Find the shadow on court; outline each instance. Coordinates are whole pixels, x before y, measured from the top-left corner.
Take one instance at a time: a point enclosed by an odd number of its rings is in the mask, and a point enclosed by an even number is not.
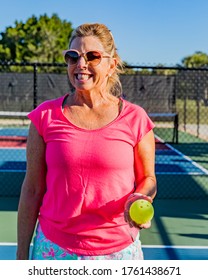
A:
[[[0,197],[0,211],[14,211],[16,212],[18,207],[19,199],[18,197]]]
[[[155,213],[154,219],[152,222],[152,227],[149,229],[141,232],[141,236],[142,244],[146,245],[150,244],[157,245],[165,245],[162,252],[163,256],[157,256],[161,259],[179,260],[184,259],[208,259],[208,222],[207,224],[208,215],[207,200],[187,200],[159,199],[154,201]],[[153,259],[151,255],[151,248],[146,253],[146,257],[149,259]],[[184,245],[186,248],[176,248]],[[198,247],[204,247],[203,249],[199,249]],[[189,246],[189,251],[186,250]],[[166,257],[163,257],[165,253]],[[157,253],[159,252],[157,248]]]
[[[14,211],[16,212],[18,208],[19,198],[17,197],[12,197],[14,198],[8,197],[0,197],[0,211]]]

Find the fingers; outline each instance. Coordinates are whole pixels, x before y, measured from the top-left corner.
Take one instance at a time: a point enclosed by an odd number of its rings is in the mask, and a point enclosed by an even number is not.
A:
[[[151,227],[151,221],[148,222],[144,224],[138,226],[140,226],[140,228],[145,229],[147,229]]]
[[[146,229],[150,227],[151,226],[151,222],[146,222],[148,223],[142,224],[140,225],[134,222],[131,218],[129,214],[129,210],[133,202],[137,201],[135,200],[143,199],[147,200],[151,203],[153,202],[152,198],[149,196],[144,195],[140,193],[132,193],[128,198],[125,204],[124,211],[124,220],[128,223],[130,227],[134,227],[140,229]]]

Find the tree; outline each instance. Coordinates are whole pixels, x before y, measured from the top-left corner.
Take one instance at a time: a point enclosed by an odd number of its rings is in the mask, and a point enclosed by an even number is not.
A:
[[[199,51],[197,52],[196,52],[192,55],[186,57],[182,59],[182,62],[183,66],[192,68],[195,67],[197,68],[208,67],[208,55],[205,53]]]
[[[15,27],[7,27],[5,32],[1,32],[0,47],[0,60],[10,60],[16,62],[44,62],[46,63],[63,62],[62,51],[68,47],[68,42],[72,32],[72,28],[71,23],[64,20],[63,21],[54,13],[50,18],[46,14],[39,17],[33,16],[26,21],[25,23],[16,21],[15,23]]]

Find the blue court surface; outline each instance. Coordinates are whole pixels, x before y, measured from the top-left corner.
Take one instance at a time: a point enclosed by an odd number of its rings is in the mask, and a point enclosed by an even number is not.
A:
[[[199,164],[195,162],[189,157],[185,155],[170,145],[166,143],[163,143],[161,139],[158,137],[156,137],[156,174],[169,174],[174,175],[172,174],[181,175],[208,175],[208,170],[204,168]]]
[[[4,127],[6,128],[0,128],[0,136],[25,136],[25,138],[28,134],[28,128],[10,128]]]

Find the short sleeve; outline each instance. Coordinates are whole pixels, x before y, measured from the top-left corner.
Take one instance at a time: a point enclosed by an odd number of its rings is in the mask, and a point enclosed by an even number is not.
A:
[[[140,107],[139,109],[138,120],[138,129],[137,138],[137,142],[140,142],[145,135],[151,130],[155,127],[155,125],[147,114],[145,110],[144,109]]]
[[[132,134],[132,138],[135,145],[142,140],[143,137],[151,130],[155,127],[154,123],[152,121],[145,110],[143,108],[136,104],[131,103],[125,100],[125,112],[124,117],[125,115],[125,121],[127,122]]]
[[[43,136],[44,126],[44,120],[46,117],[48,109],[47,102],[45,102],[43,103],[33,110],[28,114],[28,117],[35,126],[38,132],[41,136]]]

